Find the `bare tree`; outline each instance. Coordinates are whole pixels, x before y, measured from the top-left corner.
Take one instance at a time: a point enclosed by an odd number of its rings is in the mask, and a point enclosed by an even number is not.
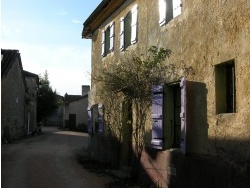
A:
[[[137,164],[139,164],[142,152],[144,148],[145,125],[147,120],[147,113],[150,108],[152,95],[151,90],[153,85],[167,82],[178,79],[182,76],[188,75],[189,73],[193,73],[193,69],[190,67],[186,67],[184,63],[177,65],[166,63],[165,60],[171,55],[171,51],[167,49],[151,46],[146,55],[142,54],[139,55],[135,53],[127,51],[122,59],[117,62],[111,62],[105,67],[97,68],[92,76],[93,81],[97,84],[99,89],[101,98],[108,107],[105,107],[106,111],[105,121],[113,134],[116,132],[115,136],[122,140],[122,136],[123,126],[120,124],[124,123],[121,119],[120,115],[131,117],[131,119],[127,119],[125,123],[133,125],[132,126],[133,145]],[[124,104],[131,104],[131,108],[133,116],[127,116],[132,113],[129,109],[124,111],[118,104],[122,102]],[[117,114],[110,115],[115,112]],[[119,106],[114,107],[115,104]]]

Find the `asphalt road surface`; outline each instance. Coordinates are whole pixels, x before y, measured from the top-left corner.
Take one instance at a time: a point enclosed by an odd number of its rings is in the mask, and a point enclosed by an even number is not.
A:
[[[88,145],[88,135],[85,133],[66,131],[62,131],[54,127],[43,127],[43,133],[39,135],[10,144],[2,145],[1,152],[1,187],[4,188],[102,188],[111,180],[107,177],[101,177],[84,169],[77,161],[75,152]]]

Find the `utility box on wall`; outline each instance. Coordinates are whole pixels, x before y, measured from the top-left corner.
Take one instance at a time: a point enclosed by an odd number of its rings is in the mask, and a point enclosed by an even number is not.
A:
[[[104,131],[104,122],[103,117],[104,113],[103,108],[103,104],[94,104],[96,105],[89,106],[87,110],[88,110],[88,133],[91,134],[98,133],[102,134]]]
[[[103,108],[103,104],[99,104],[98,107],[98,125],[99,123],[98,129],[98,133],[101,133],[101,135],[104,131],[104,123],[103,116],[104,112]]]
[[[93,111],[92,106],[90,106],[87,108],[88,114],[88,132],[89,134],[93,134],[93,119],[92,115]]]

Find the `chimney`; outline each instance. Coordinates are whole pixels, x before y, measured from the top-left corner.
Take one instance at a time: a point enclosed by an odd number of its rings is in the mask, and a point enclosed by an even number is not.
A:
[[[84,95],[88,94],[88,91],[90,91],[90,86],[88,85],[82,85],[82,95]]]

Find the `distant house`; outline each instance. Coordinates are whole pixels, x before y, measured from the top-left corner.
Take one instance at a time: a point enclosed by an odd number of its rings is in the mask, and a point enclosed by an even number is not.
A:
[[[12,140],[18,139],[29,133],[34,130],[34,127],[36,123],[36,102],[38,77],[34,74],[23,70],[21,58],[20,54],[18,50],[11,50],[1,49],[1,135],[3,140],[9,142]]]
[[[63,120],[63,127],[68,128],[71,130],[77,130],[86,131],[88,122],[87,120],[88,118],[87,112],[88,102],[88,91],[90,90],[90,86],[88,86],[84,85],[83,87],[82,85],[82,95],[69,95],[66,93],[64,97],[64,101]]]

